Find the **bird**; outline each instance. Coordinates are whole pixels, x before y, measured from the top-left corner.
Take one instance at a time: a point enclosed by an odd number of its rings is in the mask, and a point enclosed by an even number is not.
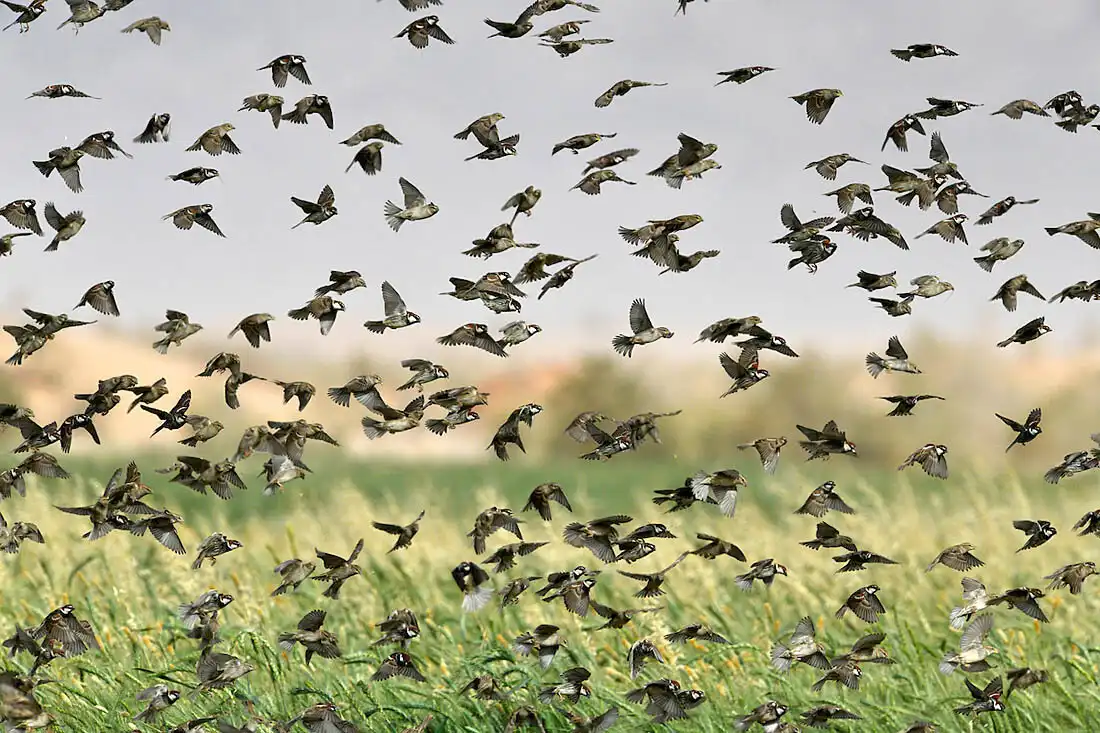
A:
[[[335,200],[334,192],[330,186],[325,185],[319,195],[316,202],[308,201],[292,196],[290,198],[292,202],[301,209],[306,216],[303,220],[291,227],[293,229],[307,223],[318,225],[337,215],[338,211],[334,204]]]
[[[897,336],[892,336],[889,340],[885,358],[873,352],[867,355],[865,360],[868,371],[872,377],[877,379],[882,372],[894,372],[916,374],[922,374],[921,370],[910,360],[906,351]]]
[[[135,31],[139,31],[145,33],[151,42],[157,46],[161,45],[162,36],[162,32],[171,30],[170,25],[155,15],[135,21],[121,31],[124,33],[131,33]]]
[[[644,299],[638,298],[631,303],[630,316],[631,335],[618,335],[612,341],[613,349],[621,355],[630,358],[635,346],[648,344],[659,340],[673,337],[674,333],[666,327],[654,327],[646,308]]]
[[[1022,424],[999,414],[995,414],[1001,421],[1017,434],[1005,450],[1006,454],[1015,444],[1024,445],[1032,441],[1042,433],[1040,425],[1042,418],[1041,408],[1033,408]]]

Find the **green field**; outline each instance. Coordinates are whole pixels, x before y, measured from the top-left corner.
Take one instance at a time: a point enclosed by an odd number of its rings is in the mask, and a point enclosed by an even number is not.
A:
[[[1092,506],[1097,481],[1089,474],[1053,487],[1031,477],[969,475],[959,466],[948,482],[934,482],[917,473],[857,474],[843,459],[809,467],[788,459],[774,478],[752,471],[733,520],[704,505],[667,516],[650,502],[653,489],[677,486],[700,466],[645,462],[631,455],[598,466],[577,461],[541,466],[523,463],[453,466],[324,463],[318,450],[309,461],[316,472],[273,499],[260,496],[255,458],[240,471],[252,489],[229,502],[197,494],[152,471],[167,460],[139,459],[144,479],[155,491],[147,501],[185,516],[179,532],[190,554],[178,558],[147,537],[113,533],[93,544],[78,540],[88,522],[49,507],[91,503],[117,463],[65,461],[75,480],[33,482],[26,497],[0,503],[9,521],[36,521],[48,544],[28,544],[0,564],[0,623],[7,637],[14,625],[36,625],[46,612],[68,601],[95,626],[104,650],[52,662],[36,695],[62,732],[166,730],[191,718],[210,715],[241,725],[251,714],[282,721],[327,698],[364,731],[400,731],[432,713],[431,731],[501,731],[515,706],[538,705],[548,731],[572,731],[564,716],[536,700],[538,689],[572,665],[592,669],[593,698],[575,709],[593,716],[616,704],[622,715],[613,730],[658,730],[623,694],[644,681],[668,676],[707,693],[708,701],[670,728],[685,731],[730,731],[734,718],[772,697],[790,706],[789,721],[813,705],[830,701],[864,717],[835,728],[894,733],[917,719],[935,720],[942,730],[1057,731],[1086,730],[1099,714],[1096,578],[1077,596],[1055,590],[1040,602],[1052,621],[1042,627],[1016,611],[995,608],[995,671],[1024,666],[1050,670],[1051,682],[1011,696],[1005,712],[970,721],[951,711],[968,700],[961,672],[946,678],[937,671],[938,658],[959,644],[946,615],[960,601],[960,573],[941,567],[925,574],[924,567],[944,546],[970,540],[987,566],[971,572],[993,592],[1018,585],[1046,587],[1041,577],[1068,563],[1094,559],[1097,537],[1077,538],[1069,526]],[[790,569],[769,591],[740,592],[731,579],[748,567],[728,557],[711,562],[692,556],[668,576],[662,613],[640,615],[624,630],[584,631],[603,622],[593,614],[583,620],[529,593],[501,615],[495,604],[475,614],[464,614],[449,571],[462,560],[478,561],[466,536],[478,511],[493,505],[520,509],[532,487],[548,480],[563,485],[576,514],[554,508],[554,522],[544,524],[533,511],[522,515],[525,540],[552,542],[497,579],[603,564],[560,540],[563,524],[623,511],[642,521],[664,521],[679,539],[658,541],[658,552],[629,568],[640,573],[660,569],[697,543],[694,533],[712,533],[739,544],[751,561],[772,556]],[[819,672],[801,664],[784,676],[770,667],[767,651],[805,615],[812,616],[828,652],[841,653],[871,628],[859,620],[832,616],[851,591],[876,582],[889,612],[880,626],[895,666],[865,664],[861,690],[809,691]],[[169,708],[163,726],[133,726],[137,691],[157,681],[142,669],[193,684],[198,644],[185,638],[174,608],[213,587],[237,598],[222,614],[224,650],[257,666],[233,691],[210,691]],[[791,515],[813,487],[830,477],[857,514],[824,517],[859,544],[902,563],[837,575],[828,550],[814,552],[797,544],[814,536],[815,518]],[[314,547],[344,556],[364,536],[363,577],[350,580],[336,601],[321,597],[324,584],[308,582],[296,593],[272,599],[275,563],[293,556],[312,560]],[[396,648],[370,646],[380,635],[371,626],[404,606],[418,613],[422,635],[409,649],[428,681],[420,684],[400,678],[368,683],[379,662]],[[300,647],[288,656],[275,641],[314,607],[329,611],[326,627],[338,636],[345,657],[305,665]],[[549,670],[510,651],[511,639],[541,623],[558,624],[568,643]],[[244,548],[197,572],[189,569],[196,543],[216,529],[244,542]],[[592,596],[618,609],[654,605],[630,596],[638,585],[606,567]],[[1062,531],[1048,545],[1016,555],[1023,538],[1010,521],[1026,517],[1050,519]],[[393,538],[369,527],[371,519],[406,524],[423,508],[428,512],[411,549],[386,555]],[[692,622],[703,622],[733,642],[730,646],[668,645],[662,635]],[[626,650],[642,636],[656,641],[668,664],[650,664],[635,686],[626,669]],[[481,702],[456,694],[473,675],[489,672],[513,694],[503,703]],[[488,539],[489,550],[514,539],[502,531]],[[31,664],[24,654],[6,665],[24,670]],[[993,675],[972,675],[980,687]]]

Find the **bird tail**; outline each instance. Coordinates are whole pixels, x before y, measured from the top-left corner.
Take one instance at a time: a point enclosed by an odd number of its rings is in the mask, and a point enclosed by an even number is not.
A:
[[[391,201],[386,201],[384,207],[384,213],[390,227],[397,233],[405,221],[398,216],[402,210]]]
[[[949,618],[949,622],[952,629],[959,630],[963,629],[966,623],[968,616],[965,609],[961,607],[955,607],[950,611]]]
[[[462,610],[468,613],[475,612],[487,605],[492,598],[494,592],[491,588],[483,586],[479,586],[471,592],[464,595],[462,606]]]
[[[1045,231],[1051,236],[1055,235],[1059,233],[1059,228],[1055,227],[1045,227]]]
[[[167,354],[169,347],[171,344],[171,340],[167,337],[153,343],[152,347],[160,354]]]
[[[897,58],[906,62],[910,61],[913,55],[912,52],[907,49],[892,49],[890,53]]]
[[[873,378],[877,378],[885,369],[883,358],[873,352],[867,355],[865,361],[867,370]]]
[[[386,329],[386,324],[382,321],[367,321],[364,325],[370,332],[380,334],[384,333]]]
[[[21,350],[17,350],[12,356],[7,359],[5,363],[12,366],[17,366],[22,364],[24,355]]]
[[[200,553],[192,564],[192,569],[197,571],[197,570],[201,569],[203,561],[205,560],[205,556]]]
[[[33,161],[34,166],[47,178],[50,176],[54,169],[52,162],[48,161]]]
[[[425,422],[425,427],[436,435],[445,435],[451,427],[444,419],[430,419]]]
[[[384,436],[387,432],[381,428],[381,422],[369,417],[365,417],[361,419],[361,425],[364,433],[369,440],[374,440]]]
[[[773,645],[770,655],[773,666],[781,672],[789,672],[792,662],[789,649],[782,643],[778,642]]]
[[[612,340],[612,345],[614,350],[621,355],[630,359],[635,344],[634,344],[631,336],[621,334],[616,336]]]
[[[734,577],[734,582],[740,590],[747,592],[752,589],[753,581],[753,577],[747,574],[739,575]]]
[[[951,675],[957,668],[959,666],[957,661],[953,655],[949,654],[942,659],[939,665],[939,671],[945,675]]]
[[[973,259],[984,271],[991,272],[996,261],[992,255],[973,258]]]
[[[997,343],[997,346],[1001,348],[1005,348],[1014,341],[1011,337],[1003,341]]]
[[[279,633],[278,640],[278,644],[281,649],[288,652],[292,650],[295,644],[294,633]]]
[[[816,550],[820,549],[822,545],[821,541],[814,539],[816,540],[811,540],[800,543],[801,545],[811,549]]]

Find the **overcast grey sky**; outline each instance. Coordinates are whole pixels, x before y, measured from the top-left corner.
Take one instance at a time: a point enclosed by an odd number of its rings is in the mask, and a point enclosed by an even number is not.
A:
[[[53,30],[66,16],[64,2],[55,0],[29,33],[0,35],[6,112],[0,119],[1,199],[54,200],[62,211],[85,210],[85,231],[52,254],[41,251],[48,240],[23,238],[0,264],[4,311],[24,305],[53,312],[69,308],[92,283],[113,278],[123,316],[117,324],[148,335],[167,307],[184,310],[218,335],[249,312],[272,311],[276,342],[335,349],[373,343],[361,322],[382,316],[378,283],[388,278],[425,321],[406,337],[421,344],[471,319],[500,327],[510,318],[442,296],[448,277],[517,269],[531,251],[512,251],[482,263],[459,253],[506,217],[499,209],[508,196],[532,183],[545,193],[532,218],[517,221],[517,238],[569,256],[599,255],[564,289],[525,303],[523,317],[544,326],[543,342],[602,348],[626,326],[630,300],[645,296],[655,322],[679,332],[673,342],[647,348],[672,353],[718,317],[760,314],[772,330],[803,341],[872,340],[921,327],[980,334],[990,345],[1040,313],[1055,327],[1045,346],[1069,347],[1100,306],[1022,299],[1015,315],[987,301],[1004,279],[1024,271],[1047,297],[1074,280],[1100,278],[1100,253],[1069,237],[1048,238],[1041,227],[1064,224],[1100,207],[1095,181],[1100,132],[1088,126],[1073,136],[1034,116],[1016,122],[989,113],[1017,97],[1043,102],[1074,87],[1090,102],[1100,98],[1094,38],[1100,7],[1088,0],[1061,0],[1045,12],[1031,0],[928,0],[918,5],[816,0],[694,2],[685,17],[673,17],[675,0],[602,0],[600,14],[568,9],[539,17],[534,32],[518,40],[493,38],[481,19],[513,20],[527,0],[470,4],[449,0],[434,10],[457,45],[417,50],[393,36],[416,17],[393,0],[305,3],[294,0],[140,0],[81,29]],[[804,218],[838,212],[825,192],[854,180],[884,185],[878,166],[927,167],[928,139],[911,134],[910,152],[878,151],[887,127],[904,114],[926,108],[925,96],[970,100],[986,107],[932,124],[973,186],[991,199],[966,198],[962,210],[973,217],[1004,195],[1042,199],[984,227],[968,225],[971,247],[915,236],[944,215],[905,208],[876,193],[877,212],[905,233],[913,251],[837,236],[841,250],[814,275],[784,269],[791,253],[768,241],[784,233],[777,212],[790,201]],[[319,119],[274,130],[266,114],[236,111],[245,95],[277,91],[262,66],[285,52],[305,55],[313,87],[290,80],[281,93],[289,104],[310,92],[330,95],[337,128],[330,132]],[[688,274],[662,275],[616,235],[616,228],[686,213],[700,213],[706,221],[680,239],[682,251],[718,248],[723,254]],[[916,302],[914,316],[892,321],[849,284],[860,269],[899,272],[899,280],[934,272],[957,285],[954,297]],[[74,195],[55,176],[45,180],[30,164],[53,148],[109,128],[135,159],[82,162],[85,193]],[[372,287],[346,296],[349,311],[324,340],[315,325],[290,322],[284,313],[304,303],[332,269],[359,269]],[[679,131],[719,144],[719,169],[677,191],[644,174],[676,150]],[[451,137],[471,121],[490,112],[502,112],[501,135],[521,133],[518,156],[505,160],[463,162],[478,146]],[[337,144],[361,126],[382,121],[405,144],[385,147],[382,174],[343,173],[355,150]],[[437,217],[390,232],[381,213],[384,200],[399,200],[398,176],[406,177],[442,208]],[[586,160],[621,147],[639,147],[640,155],[616,169],[633,187],[610,185],[596,198],[573,190]],[[537,31],[571,19],[587,19],[582,36],[615,38],[565,59],[538,45]],[[340,215],[319,227],[289,228],[302,217],[288,197],[314,198],[325,183],[333,186]],[[230,120],[243,155],[214,157],[183,151],[205,129]],[[198,228],[182,233],[160,218],[177,207],[210,202],[227,240]],[[790,96],[821,86],[845,91],[822,127],[809,124]],[[996,236],[1023,237],[1028,246],[987,275],[971,261],[983,243]],[[118,31],[133,21],[156,13],[172,25],[161,47]],[[173,114],[173,140],[167,145],[132,144],[151,113]],[[842,151],[874,163],[844,167],[835,183],[802,168],[809,162]],[[888,50],[918,42],[944,43],[961,56],[900,62]],[[619,135],[580,154],[548,155],[552,143],[588,131]],[[623,77],[670,84],[665,88],[639,89],[599,110],[593,99]],[[748,84],[714,86],[716,71],[757,64],[779,68]],[[103,99],[22,100],[35,89],[62,81]],[[224,177],[196,188],[164,177],[197,164],[218,168]]]

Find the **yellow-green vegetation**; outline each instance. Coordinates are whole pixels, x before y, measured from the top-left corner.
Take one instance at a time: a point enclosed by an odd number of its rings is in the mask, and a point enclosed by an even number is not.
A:
[[[943,653],[958,648],[959,634],[948,627],[948,612],[959,603],[961,574],[940,566],[928,574],[923,568],[947,545],[970,541],[987,565],[970,573],[994,592],[1013,586],[1046,587],[1042,578],[1064,564],[1096,558],[1096,537],[1077,538],[1069,527],[1092,506],[1097,481],[1090,473],[1051,487],[1036,477],[975,475],[956,465],[949,481],[935,482],[916,472],[861,474],[849,458],[809,466],[789,447],[776,477],[750,470],[733,520],[704,505],[668,515],[650,502],[653,489],[677,486],[700,465],[644,462],[641,456],[621,456],[606,464],[564,463],[472,466],[334,465],[324,469],[318,452],[314,474],[271,499],[260,496],[258,485],[229,502],[196,494],[154,472],[155,459],[138,460],[154,493],[147,501],[185,516],[180,532],[189,556],[177,557],[149,538],[116,531],[93,544],[79,539],[88,523],[50,507],[91,503],[115,466],[71,461],[72,481],[33,481],[27,496],[0,503],[8,521],[36,521],[47,538],[0,562],[0,629],[37,624],[48,611],[67,602],[94,625],[104,650],[50,663],[37,696],[63,732],[162,730],[208,714],[241,725],[251,714],[286,721],[313,703],[329,699],[363,731],[400,731],[432,713],[431,731],[501,732],[510,711],[522,704],[538,705],[549,732],[573,730],[559,711],[537,702],[537,691],[572,665],[592,669],[593,698],[574,708],[592,716],[616,704],[622,716],[613,731],[655,730],[641,707],[624,701],[624,693],[650,680],[668,676],[707,693],[707,701],[672,730],[730,732],[734,718],[771,698],[790,705],[789,721],[814,704],[833,702],[864,717],[836,729],[896,733],[918,718],[937,722],[941,731],[1061,731],[1089,729],[1098,709],[1097,578],[1078,596],[1052,590],[1040,602],[1052,621],[1042,626],[1016,611],[995,608],[993,672],[970,676],[979,686],[1008,668],[1027,666],[1049,670],[1050,682],[1010,696],[1006,712],[971,721],[951,711],[968,700],[962,671],[946,677],[936,670]],[[576,513],[554,506],[554,522],[544,524],[534,512],[522,514],[524,539],[551,542],[493,581],[585,566],[602,568],[592,597],[618,609],[664,604],[664,612],[639,615],[625,630],[587,631],[603,622],[593,614],[583,620],[529,592],[502,614],[495,603],[475,614],[463,614],[450,570],[462,560],[477,561],[467,534],[478,511],[493,505],[521,509],[531,488],[546,480],[563,485]],[[772,557],[790,569],[769,591],[740,592],[732,580],[748,566],[725,556],[711,562],[691,555],[666,578],[668,595],[654,601],[630,597],[639,584],[560,540],[563,524],[619,512],[667,524],[678,539],[656,541],[659,551],[629,568],[640,573],[658,570],[694,546],[699,531],[738,543],[751,561]],[[859,692],[828,685],[819,695],[809,691],[820,672],[801,664],[784,676],[769,665],[768,650],[808,614],[828,652],[839,654],[874,626],[833,614],[853,590],[875,582],[889,612],[878,626],[895,665],[866,664]],[[236,597],[222,615],[224,643],[217,649],[248,659],[257,668],[231,691],[214,691],[188,699],[184,685],[194,683],[198,643],[184,637],[175,608],[213,587]],[[830,478],[857,514],[824,517],[859,544],[902,563],[838,575],[829,550],[813,551],[797,544],[814,536],[815,518],[791,514],[815,486]],[[272,599],[276,563],[291,557],[314,559],[314,548],[345,556],[363,536],[362,576],[348,581],[337,601],[320,596],[325,584],[307,581],[298,592]],[[396,648],[371,646],[381,636],[371,626],[399,607],[416,611],[422,634],[408,649],[429,681],[420,684],[400,678],[369,683],[376,666]],[[277,637],[315,607],[329,611],[325,627],[337,635],[345,657],[304,664],[301,647],[288,655],[277,648]],[[133,694],[158,680],[154,674],[177,680],[185,698],[167,712],[164,726],[134,726],[130,718],[143,707]],[[559,625],[567,643],[549,670],[511,651],[512,639],[542,622]],[[189,569],[196,544],[213,530],[243,541],[245,547],[196,572]],[[1015,554],[1025,539],[1010,523],[1021,518],[1049,518],[1062,532],[1039,549]],[[411,549],[386,554],[394,538],[370,528],[370,521],[409,523],[422,508],[428,511]],[[650,664],[636,682],[629,678],[625,657],[630,643],[645,636],[657,643],[668,663]],[[456,692],[478,673],[494,674],[512,694],[504,703],[477,702]],[[706,623],[732,645],[667,644],[663,635],[695,621]],[[503,532],[489,538],[489,550],[514,539]],[[22,655],[6,665],[25,670],[31,662]]]

